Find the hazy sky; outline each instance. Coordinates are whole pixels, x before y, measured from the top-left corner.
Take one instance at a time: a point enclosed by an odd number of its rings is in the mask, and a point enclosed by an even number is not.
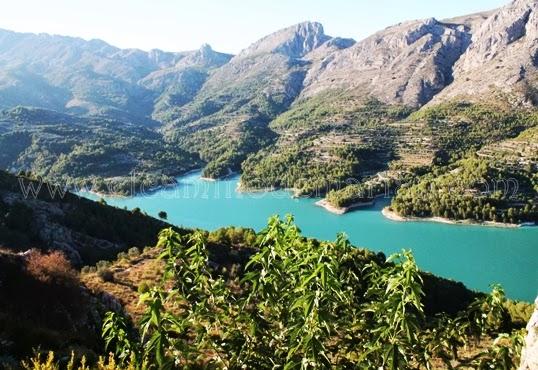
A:
[[[174,51],[195,49],[204,43],[209,43],[215,50],[236,53],[261,37],[276,30],[306,20],[323,22],[326,33],[332,36],[351,37],[359,40],[380,29],[404,20],[433,17],[440,19],[491,9],[507,4],[509,0],[199,0],[193,1],[177,0],[1,0],[0,28],[29,32],[42,32],[82,37],[86,39],[99,38],[119,47],[134,47],[146,50],[153,48]]]

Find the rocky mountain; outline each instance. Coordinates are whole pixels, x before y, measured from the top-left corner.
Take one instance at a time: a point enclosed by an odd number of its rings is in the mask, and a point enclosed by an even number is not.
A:
[[[293,102],[296,97],[307,98],[328,90],[344,89],[355,95],[374,97],[386,103],[420,107],[432,99],[439,102],[461,95],[484,93],[494,85],[504,90],[532,90],[535,66],[537,21],[535,0],[516,0],[500,9],[441,21],[432,18],[406,22],[385,29],[359,42],[327,36],[320,23],[304,22],[276,32],[257,41],[236,56],[215,52],[207,44],[195,51],[174,53],[155,50],[148,52],[132,49],[119,49],[99,40],[86,41],[81,39],[60,36],[24,34],[0,30],[0,107],[11,107],[18,104],[93,114],[116,111],[131,117],[147,118],[156,110],[158,120],[190,124],[205,116],[224,110],[246,112],[245,100],[263,113],[267,113],[258,106],[268,103],[277,113]],[[188,102],[193,106],[181,109]]]
[[[193,102],[188,106],[177,112],[177,127],[186,124],[191,126],[206,117],[221,113],[225,115],[236,116],[243,115],[248,117],[261,116],[273,117],[284,110],[301,92],[304,77],[308,68],[308,62],[302,59],[305,55],[333,39],[325,34],[321,23],[305,22],[279,31],[265,37],[251,45],[214,72],[206,82]],[[230,117],[217,120],[224,124]]]
[[[268,144],[273,138],[274,134],[267,128],[267,124],[280,113],[284,112],[301,92],[304,79],[311,63],[306,57],[310,53],[322,48],[327,52],[336,48],[349,46],[350,42],[336,40],[325,34],[321,24],[313,22],[305,22],[276,32],[256,42],[230,60],[230,62],[215,70],[208,79],[192,102],[184,106],[171,108],[166,129],[168,136],[185,148],[193,148],[201,153],[202,158],[209,163],[206,174],[211,177],[225,175],[232,171],[238,171],[247,154],[257,151]]]
[[[307,97],[332,89],[344,89],[355,95],[374,97],[386,103],[420,107],[433,99],[433,104],[453,99],[474,97],[478,99],[501,93],[510,95],[520,103],[534,104],[535,95],[538,33],[537,13],[538,3],[534,0],[515,0],[504,7],[494,11],[469,15],[442,21],[431,19],[407,22],[390,27],[371,36],[344,51],[336,51],[309,71],[301,97]]]
[[[311,69],[305,81],[305,88],[302,93],[302,97],[309,97],[324,91],[335,89],[345,89],[356,95],[372,96],[388,104],[403,104],[416,107],[424,104],[452,81],[452,66],[469,45],[471,36],[469,28],[463,25],[447,24],[432,19],[408,22],[391,27],[368,38],[343,51],[336,51]]]
[[[191,67],[202,67],[206,69],[224,64],[231,56],[213,52],[207,46],[198,51],[173,53],[154,50],[149,52],[133,49],[119,49],[99,40],[88,41],[76,38],[42,34],[37,35],[0,30],[0,108],[6,108],[18,105],[26,105],[68,112],[76,114],[109,115],[119,118],[141,122],[148,120],[153,112],[155,101],[164,91],[157,82],[147,82],[153,80],[151,73]],[[172,79],[167,85],[177,82]]]
[[[292,187],[308,194],[316,187],[330,187],[348,177],[362,178],[380,170],[391,168],[405,169],[427,165],[442,158],[504,139],[514,137],[525,128],[538,124],[535,118],[526,109],[534,110],[533,97],[536,81],[531,78],[534,68],[529,61],[535,37],[530,29],[535,1],[514,1],[501,9],[441,21],[430,19],[402,23],[379,32],[346,48],[319,53],[320,48],[311,52],[310,65],[304,80],[301,93],[287,111],[271,122],[269,127],[279,134],[274,143],[244,163],[242,182],[246,187]],[[487,54],[492,35],[497,35],[510,50],[501,51],[510,55],[503,70],[507,77],[503,79],[497,73],[466,61],[469,55],[479,54],[492,65],[499,62],[499,55]],[[368,165],[359,164],[366,161],[359,154],[349,158],[341,155],[358,149],[370,151]],[[506,29],[518,29],[526,34],[524,39],[507,42],[516,36],[503,36]],[[513,108],[524,109],[521,116],[508,118]],[[424,108],[433,119],[419,119]],[[462,77],[462,68],[470,68],[468,77]],[[522,70],[527,71],[527,77],[516,80]],[[418,114],[405,118],[412,110],[419,110]],[[518,24],[516,19],[526,20],[525,25]],[[471,79],[478,81],[476,90],[473,82],[467,82]],[[524,67],[518,60],[528,61]],[[479,86],[490,89],[485,93]],[[295,163],[302,163],[299,170]]]
[[[535,310],[531,318],[528,323],[527,328],[527,335],[526,339],[525,344],[521,358],[520,370],[530,370],[534,369],[538,367],[538,297],[535,302]]]
[[[320,23],[314,22],[304,22],[276,32],[261,39],[242,51],[237,57],[237,59],[250,57],[251,58],[257,55],[272,53],[276,53],[285,55],[291,58],[301,58],[309,52],[315,49],[332,38],[325,35],[323,27]]]
[[[291,148],[310,155],[308,162],[340,166],[339,156],[332,153],[366,143],[382,151],[376,162],[387,166],[395,161],[406,166],[427,165],[443,147],[438,144],[437,127],[418,121],[405,124],[401,122],[410,112],[459,102],[490,103],[493,97],[512,106],[533,110],[536,102],[537,0],[516,0],[499,9],[445,20],[427,19],[404,22],[390,27],[360,41],[328,36],[319,22],[305,22],[280,30],[255,42],[235,56],[214,51],[207,45],[190,52],[122,50],[98,40],[89,41],[59,36],[23,34],[0,30],[0,108],[12,108],[18,105],[35,106],[93,120],[114,119],[117,127],[142,124],[155,133],[147,148],[160,141],[170,148],[179,148],[183,155],[163,154],[167,176],[176,165],[175,175],[192,166],[185,166],[185,157],[205,167],[205,176],[218,177],[245,170],[245,160],[257,152],[260,157],[285,154]],[[69,166],[51,173],[55,159],[37,161],[38,154],[24,155],[29,134],[27,127],[13,131],[16,121],[5,120],[0,132],[0,142],[9,143],[7,152],[20,154],[27,159],[10,159],[10,167],[44,168],[44,172],[71,176]],[[72,148],[55,146],[55,156],[70,155]],[[142,160],[130,169],[146,169],[151,160]],[[338,169],[343,173],[350,175],[349,170]]]
[[[160,118],[159,114],[175,107],[179,107],[189,102],[194,98],[208,78],[210,70],[220,67],[229,62],[233,55],[215,52],[209,45],[205,44],[198,50],[187,53],[173,66],[159,69],[149,74],[139,81],[138,83],[158,96],[154,102],[155,105],[153,114],[156,119]]]
[[[536,104],[536,93],[538,57],[538,2],[533,0],[516,0],[489,16],[473,34],[471,44],[454,66],[454,82],[439,94],[435,99],[435,103],[458,97],[465,97],[486,98],[492,94],[500,93],[512,95],[515,103],[530,105]]]

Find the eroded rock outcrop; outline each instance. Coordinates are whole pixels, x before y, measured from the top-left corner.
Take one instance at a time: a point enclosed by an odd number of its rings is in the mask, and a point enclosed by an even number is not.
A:
[[[325,35],[323,27],[319,22],[303,22],[287,28],[280,30],[265,37],[254,43],[240,53],[236,58],[252,57],[259,54],[274,53],[280,53],[292,58],[299,58],[318,47],[330,39],[330,36]]]
[[[301,96],[309,97],[321,92],[332,89],[345,89],[358,95],[371,96],[387,103],[420,106],[427,102],[452,81],[452,66],[466,50],[471,40],[470,28],[463,24],[444,23],[431,18],[424,20],[405,22],[386,29],[373,35],[349,48],[336,51],[312,67],[305,80],[305,88]]]
[[[521,361],[520,370],[534,370],[538,369],[538,297],[535,302],[535,310],[527,326],[527,335]]]
[[[95,238],[76,231],[62,224],[61,220],[66,217],[69,205],[58,203],[51,203],[36,199],[25,199],[21,194],[6,192],[0,192],[0,200],[9,205],[23,204],[31,210],[33,215],[32,224],[28,225],[28,230],[35,230],[39,238],[50,250],[62,250],[74,265],[79,265],[83,264],[84,260],[81,255],[81,251],[91,249],[95,251],[119,251],[123,247],[119,244],[115,244],[109,241]]]
[[[454,81],[434,99],[434,103],[459,97],[480,99],[500,92],[512,95],[518,104],[532,104],[536,99],[534,91],[538,74],[538,0],[516,0],[490,15],[473,34],[470,46],[454,66]]]

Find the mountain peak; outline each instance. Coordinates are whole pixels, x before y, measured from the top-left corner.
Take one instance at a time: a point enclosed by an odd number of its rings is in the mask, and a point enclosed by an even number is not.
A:
[[[203,53],[212,52],[213,50],[211,46],[207,43],[203,43],[199,49],[200,52]]]
[[[226,63],[230,60],[232,56],[227,54],[221,53],[214,51],[210,45],[204,42],[199,49],[191,52],[177,63],[176,67],[185,67],[196,66],[204,68],[218,67]]]
[[[239,54],[240,57],[254,56],[259,54],[276,53],[282,54],[292,58],[300,58],[307,54],[318,47],[331,38],[325,34],[322,23],[306,21],[280,30],[261,39],[250,46]]]
[[[535,84],[535,77],[537,73],[536,60],[538,53],[538,0],[516,0],[496,10],[479,25],[473,33],[471,44],[454,66],[454,81],[435,98],[434,103],[455,98],[461,96],[473,97],[473,99],[482,99],[495,91],[500,92],[510,93],[512,101],[521,104],[531,104]]]
[[[453,65],[465,50],[470,41],[470,35],[459,25],[445,24],[433,18],[428,18],[400,23],[385,29],[347,48],[334,52],[311,68],[303,84],[302,97],[309,97],[324,91],[338,88],[351,91],[359,96],[369,95],[389,104],[403,104],[411,106],[421,106],[450,83]]]

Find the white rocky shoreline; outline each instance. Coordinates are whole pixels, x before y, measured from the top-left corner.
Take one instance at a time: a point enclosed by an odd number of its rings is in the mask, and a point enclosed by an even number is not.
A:
[[[404,222],[432,222],[456,225],[486,226],[487,227],[510,228],[519,228],[523,226],[536,226],[532,223],[517,224],[505,223],[491,221],[487,221],[479,222],[472,220],[452,220],[447,218],[439,217],[430,217],[426,218],[418,217],[405,217],[398,214],[390,209],[390,207],[385,207],[382,211],[383,216],[393,221]]]
[[[474,220],[456,220],[440,217],[404,217],[391,210],[389,206],[383,208],[381,212],[384,217],[390,220],[400,222],[431,222],[448,224],[453,225],[481,226],[501,228],[518,228],[528,226],[536,226],[536,224],[531,222],[518,224],[506,223],[490,221],[486,221],[478,222]],[[325,199],[321,199],[314,204],[332,213],[338,215],[342,215],[359,208],[368,207],[375,205],[375,199],[370,202],[360,202],[354,203],[347,207],[338,207],[331,204]]]
[[[375,200],[367,202],[359,202],[353,203],[346,207],[338,207],[331,204],[325,199],[321,199],[314,204],[319,206],[332,213],[338,215],[342,215],[355,209],[372,206],[375,204]]]

